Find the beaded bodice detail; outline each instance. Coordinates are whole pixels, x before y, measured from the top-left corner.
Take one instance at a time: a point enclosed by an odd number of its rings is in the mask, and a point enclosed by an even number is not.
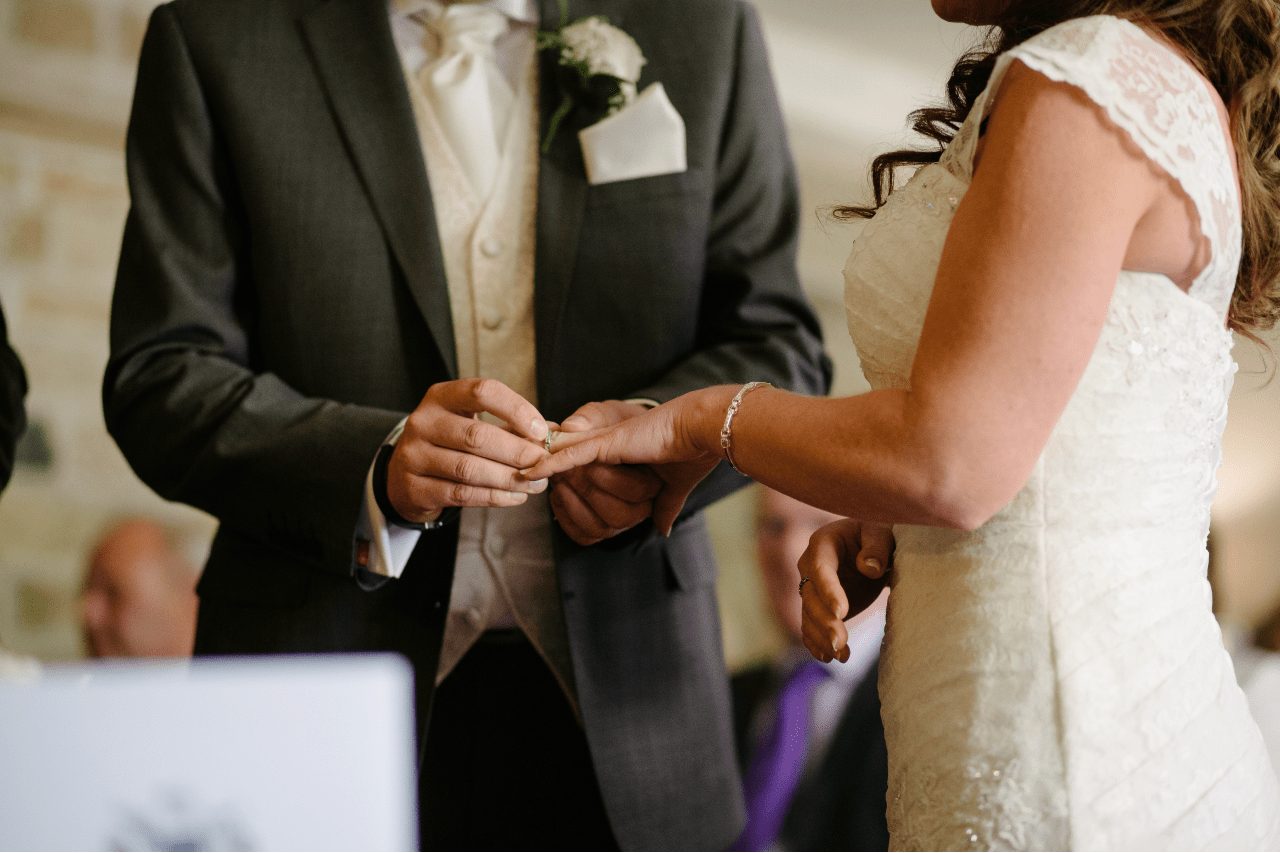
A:
[[[1160,274],[1121,271],[1090,363],[1025,486],[1006,507],[974,533],[900,525],[881,676],[882,709],[890,758],[889,822],[896,849],[1256,849],[1280,841],[1280,792],[1210,611],[1205,542],[1234,365],[1224,323],[1240,257],[1240,209],[1229,149],[1208,87],[1175,52],[1128,21],[1102,16],[1067,21],[1000,57],[988,86],[939,163],[926,166],[867,223],[845,267],[849,327],[872,388],[906,388],[950,222],[971,180],[978,129],[1012,60],[1081,89],[1157,165],[1174,179],[1193,203],[1212,257],[1186,293]]]

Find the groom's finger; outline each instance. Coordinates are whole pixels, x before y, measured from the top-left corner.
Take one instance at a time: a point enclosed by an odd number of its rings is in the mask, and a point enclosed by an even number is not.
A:
[[[588,500],[595,494],[602,494],[629,504],[650,504],[660,491],[663,483],[660,477],[648,466],[590,464],[567,474],[576,490]]]
[[[564,420],[563,427],[566,432],[579,432],[611,426],[637,414],[643,413],[645,407],[614,400],[605,402],[593,402],[585,404]]]
[[[544,456],[543,445],[528,440],[497,426],[475,418],[466,417],[438,409],[433,411],[420,411],[411,416],[405,432],[412,439],[419,439],[427,445],[444,448],[479,457],[519,470],[528,467]],[[466,477],[460,474],[449,478],[464,481]]]
[[[529,493],[540,493],[547,488],[547,480],[529,480],[522,476],[516,467],[498,462],[468,451],[459,451],[444,447],[419,443],[406,446],[403,457],[405,466],[410,474],[420,478],[425,477],[477,487]]]
[[[652,509],[652,500],[628,501],[611,492],[597,487],[587,473],[593,469],[603,468],[607,470],[615,469],[616,466],[589,465],[558,476],[555,485],[557,491],[570,491],[591,510],[591,516],[600,521],[600,530],[611,531],[601,537],[616,535],[616,533],[634,526],[650,516]]]
[[[438,403],[450,411],[468,416],[483,413],[487,413],[510,425],[516,433],[536,442],[540,442],[546,437],[548,429],[546,421],[532,404],[498,380],[487,378],[473,378],[441,383],[428,392],[429,397],[434,393]]]
[[[612,528],[568,485],[562,481],[552,488],[550,499],[554,517],[564,530],[576,543],[586,546],[593,545],[620,532]]]
[[[397,510],[410,521],[424,521],[440,508],[449,506],[468,507],[510,507],[522,504],[529,498],[527,493],[478,486],[430,477],[413,477],[408,480],[405,488],[408,493],[409,502],[413,509],[406,513],[396,504]]]

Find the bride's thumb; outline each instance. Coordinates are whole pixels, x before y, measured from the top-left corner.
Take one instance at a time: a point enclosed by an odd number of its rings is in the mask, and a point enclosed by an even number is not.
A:
[[[662,535],[669,536],[673,526],[684,506],[687,495],[680,495],[667,484],[655,499],[654,506],[653,521],[655,526]]]

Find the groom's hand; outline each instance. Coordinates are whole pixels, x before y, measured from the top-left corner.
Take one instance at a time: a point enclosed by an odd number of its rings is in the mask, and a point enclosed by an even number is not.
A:
[[[445,507],[460,506],[506,507],[522,504],[530,493],[540,493],[548,487],[545,480],[529,481],[519,473],[546,455],[543,443],[548,426],[535,407],[502,383],[488,378],[456,380],[433,385],[408,419],[387,467],[387,495],[397,513],[415,523],[433,520]],[[506,423],[511,430],[478,419],[484,412]]]
[[[624,532],[652,516],[654,499],[662,487],[662,480],[647,466],[615,465],[593,463],[552,477],[550,499],[554,516],[569,537],[580,545],[591,545]],[[642,405],[616,400],[590,403],[580,408],[561,425],[564,432],[577,432],[611,426],[643,413],[646,409]]]

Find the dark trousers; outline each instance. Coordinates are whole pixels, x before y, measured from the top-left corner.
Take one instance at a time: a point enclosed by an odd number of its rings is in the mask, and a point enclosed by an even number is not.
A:
[[[554,850],[617,850],[596,779],[585,735],[555,678],[529,642],[517,632],[488,632],[463,658],[436,691],[420,775],[419,808],[422,849]]]

